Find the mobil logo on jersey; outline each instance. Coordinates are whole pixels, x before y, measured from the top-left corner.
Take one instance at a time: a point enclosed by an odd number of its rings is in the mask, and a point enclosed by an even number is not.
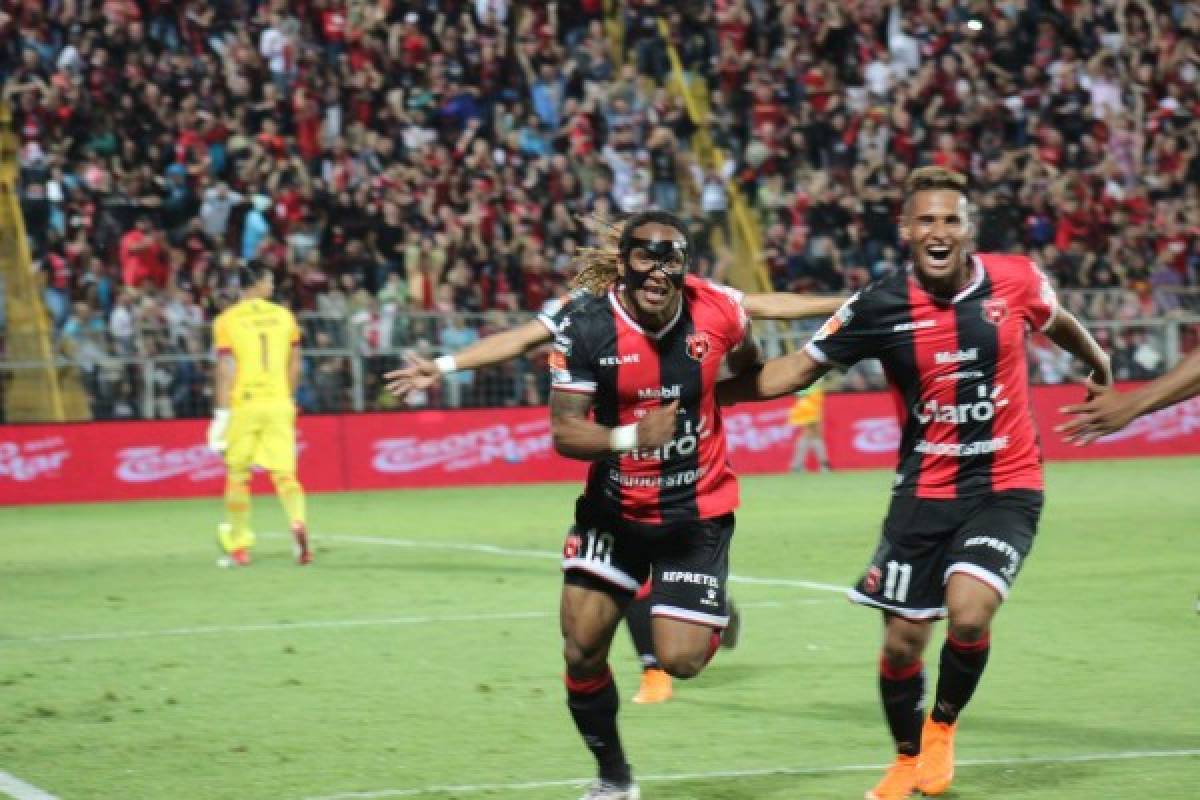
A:
[[[0,441],[0,480],[9,480],[17,482],[30,482],[59,473],[65,463],[71,456],[71,450],[67,447],[64,439],[60,435],[18,442],[14,441]]]

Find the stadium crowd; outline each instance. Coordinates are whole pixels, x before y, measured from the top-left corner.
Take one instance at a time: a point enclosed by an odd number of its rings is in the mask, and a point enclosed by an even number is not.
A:
[[[1170,309],[1161,288],[1196,286],[1200,260],[1200,8],[1194,3],[1141,0],[865,0],[854,5],[826,0],[626,1],[608,30],[602,0],[511,2],[507,0],[2,0],[0,7],[0,73],[20,145],[20,199],[36,265],[63,348],[94,368],[105,356],[205,353],[206,322],[233,300],[238,265],[257,258],[275,269],[281,295],[294,309],[349,323],[308,326],[307,347],[341,347],[348,329],[364,356],[404,344],[453,349],[508,324],[508,312],[533,311],[568,286],[574,250],[593,241],[592,222],[654,206],[685,215],[697,244],[696,271],[721,278],[725,260],[708,243],[729,225],[728,180],[749,200],[763,232],[763,259],[779,290],[841,291],[861,286],[903,258],[894,223],[903,177],[916,165],[937,164],[968,172],[976,185],[979,248],[1031,253],[1062,288],[1129,288],[1117,301],[1072,309],[1094,318],[1133,319]],[[681,96],[669,90],[668,42],[708,90],[709,135],[730,157],[722,172],[699,162],[690,145],[696,129]],[[209,376],[202,360],[164,370],[160,416],[204,414]],[[306,365],[306,408],[340,407],[350,372],[344,356],[313,356]],[[117,368],[103,382],[107,415],[137,414],[134,380]],[[1129,378],[1158,369],[1142,343],[1118,333],[1113,348],[1128,350]],[[513,403],[537,400],[539,387],[523,384],[501,390]],[[455,324],[434,324],[401,312],[443,314]],[[461,324],[459,313],[489,314],[483,327]],[[627,58],[613,58],[616,28]]]

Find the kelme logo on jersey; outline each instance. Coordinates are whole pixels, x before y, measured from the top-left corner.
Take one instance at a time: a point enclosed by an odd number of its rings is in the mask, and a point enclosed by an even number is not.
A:
[[[913,414],[923,424],[937,422],[957,425],[986,422],[994,418],[997,409],[1008,405],[1008,399],[1001,396],[1004,384],[998,384],[989,392],[985,384],[977,387],[978,399],[974,402],[951,404],[941,403],[936,398],[914,405]]]
[[[981,312],[984,320],[993,325],[999,325],[1007,319],[1009,315],[1009,310],[1006,298],[989,298],[981,303]]]
[[[703,362],[705,358],[712,348],[711,340],[706,332],[698,332],[689,335],[686,340],[686,350],[689,357],[699,362]]]

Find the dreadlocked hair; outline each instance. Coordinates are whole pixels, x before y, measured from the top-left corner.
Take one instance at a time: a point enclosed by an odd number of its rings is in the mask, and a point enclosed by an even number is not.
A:
[[[579,267],[579,271],[570,283],[573,288],[585,288],[595,294],[604,294],[618,279],[620,261],[627,260],[633,245],[633,231],[647,223],[656,222],[675,229],[684,237],[688,253],[691,253],[691,242],[685,225],[680,218],[668,212],[656,210],[648,210],[632,215],[619,225],[594,218],[584,221],[591,229],[599,228],[600,246],[578,248],[575,260]]]
[[[597,218],[584,219],[585,226],[591,228],[597,235],[600,241],[598,246],[584,246],[577,249],[575,257],[579,270],[569,284],[574,288],[584,288],[597,295],[602,295],[618,278],[620,227]]]

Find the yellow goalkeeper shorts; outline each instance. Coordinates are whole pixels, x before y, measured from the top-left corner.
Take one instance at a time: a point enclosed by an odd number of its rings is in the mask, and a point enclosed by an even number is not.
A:
[[[296,409],[292,401],[251,401],[237,405],[232,409],[227,439],[226,464],[229,469],[248,469],[252,464],[270,471],[296,473]]]

